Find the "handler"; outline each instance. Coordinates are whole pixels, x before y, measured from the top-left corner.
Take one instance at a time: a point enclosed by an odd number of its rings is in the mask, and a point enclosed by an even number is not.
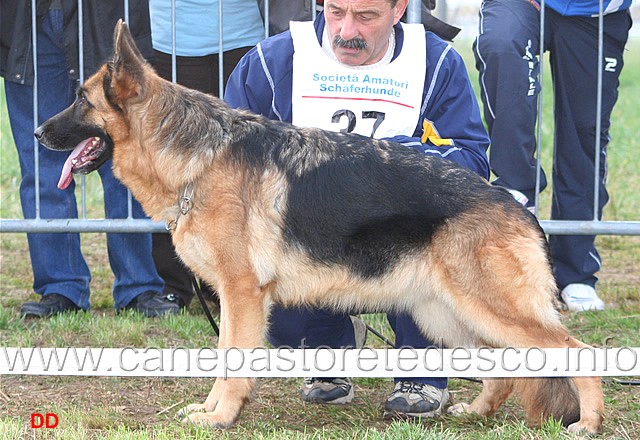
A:
[[[489,141],[481,119],[479,108],[461,57],[444,41],[418,24],[408,25],[399,23],[409,0],[326,0],[324,11],[312,22],[292,22],[289,31],[264,40],[244,56],[232,74],[227,85],[225,99],[232,107],[247,109],[275,120],[290,122],[299,126],[346,132],[395,141],[428,154],[452,160],[488,178],[489,168],[486,152]],[[327,346],[337,348],[362,346],[367,329],[359,319],[328,310],[285,308],[275,306],[272,311],[269,339],[273,345],[312,348]],[[385,417],[428,417],[440,414],[448,401],[447,378],[396,378],[396,386],[385,403]],[[306,378],[300,393],[304,401],[323,403],[349,403],[354,395],[351,380],[343,378]],[[389,314],[388,319],[396,335],[396,347],[425,348],[439,343],[425,339],[410,316]]]

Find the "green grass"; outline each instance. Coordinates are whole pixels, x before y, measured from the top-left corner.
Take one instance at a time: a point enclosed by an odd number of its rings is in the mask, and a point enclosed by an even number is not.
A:
[[[263,432],[239,430],[235,433],[222,433],[215,438],[232,438],[252,440],[274,439],[287,440],[300,440],[333,439],[338,440],[351,439],[355,440],[366,439],[377,440],[392,439],[415,440],[460,440],[470,438],[464,433],[460,433],[441,425],[433,427],[428,427],[417,423],[393,422],[384,430],[376,428],[359,428],[355,430],[348,430],[325,428],[311,432],[305,430],[298,432],[294,432],[284,429],[269,429]],[[100,436],[95,438],[149,440],[172,439],[211,439],[211,432],[201,428],[191,428],[177,434],[171,426],[150,430],[142,430],[125,427],[120,427],[103,431],[104,437]],[[508,428],[500,427],[484,426],[484,432],[473,438],[491,440],[498,438],[507,439],[538,438],[543,439],[550,439],[575,438],[563,432],[561,427],[553,423],[546,424],[539,432],[539,437],[529,437],[527,428],[521,424],[515,423]],[[66,429],[64,435],[55,432],[47,433],[40,438],[48,438],[52,439],[63,438],[88,438],[92,431],[79,424]],[[24,438],[28,431],[12,420],[7,420],[3,438],[9,440]],[[4,433],[0,428],[0,435]]]
[[[458,418],[446,417],[421,423],[382,421],[381,404],[394,385],[388,380],[376,378],[355,378],[356,398],[353,404],[343,407],[305,405],[297,398],[298,379],[260,379],[256,397],[248,406],[235,427],[224,432],[183,425],[174,418],[177,409],[186,404],[204,400],[212,383],[210,379],[0,376],[0,439],[42,438],[47,439],[206,439],[210,438],[253,439],[572,439],[557,423],[547,423],[540,429],[530,429],[523,423],[520,405],[511,401],[493,418],[468,417]],[[37,299],[31,288],[32,278],[25,234],[0,234],[0,346],[113,347],[195,347],[215,346],[216,341],[199,305],[194,303],[185,314],[164,319],[145,319],[133,313],[114,314],[111,287],[113,280],[108,264],[104,234],[83,234],[82,239],[84,252],[93,275],[90,313],[71,314],[42,321],[24,321],[18,314],[19,305],[27,299]],[[603,313],[565,314],[564,319],[572,333],[588,344],[640,347],[640,237],[601,236],[597,241],[604,261],[599,291],[609,308]],[[622,75],[619,101],[614,111],[609,150],[609,187],[611,200],[605,210],[607,220],[640,220],[640,182],[638,178],[640,142],[640,104],[640,41],[632,41],[627,52],[625,68]],[[603,438],[640,439],[640,388],[622,385],[606,378],[604,387],[607,412]],[[18,192],[20,174],[5,109],[4,88],[0,86],[0,218],[21,218]],[[552,134],[551,97],[548,88],[544,96],[543,165],[550,170]],[[87,177],[87,209],[90,219],[103,216],[101,189],[97,175]],[[60,418],[60,428],[36,432],[27,427],[31,412],[56,412]],[[453,378],[450,382],[451,397],[457,401],[469,401],[479,393],[478,384]],[[393,335],[383,315],[365,315],[366,322],[392,339]],[[455,44],[473,70],[470,41]],[[548,189],[541,198],[541,216],[547,219],[550,204]],[[368,344],[382,348],[382,343],[370,335]],[[471,80],[477,88],[477,72],[470,70]]]

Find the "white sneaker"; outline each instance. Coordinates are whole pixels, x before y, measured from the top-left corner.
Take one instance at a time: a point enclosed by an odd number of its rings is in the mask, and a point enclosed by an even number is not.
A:
[[[529,201],[528,197],[521,192],[517,190],[511,189],[507,189],[507,190],[514,198],[514,199],[528,210],[534,215],[536,215],[536,207],[534,206],[527,206],[529,202]]]
[[[526,196],[521,192],[517,190],[513,189],[507,189],[509,193],[513,196],[515,200],[521,204],[521,205],[526,207],[529,201],[528,197]]]
[[[569,310],[576,312],[589,311],[594,311],[603,310],[605,306],[604,302],[599,298],[594,288],[585,284],[574,283],[568,285],[562,290],[561,295],[562,299],[567,306]]]

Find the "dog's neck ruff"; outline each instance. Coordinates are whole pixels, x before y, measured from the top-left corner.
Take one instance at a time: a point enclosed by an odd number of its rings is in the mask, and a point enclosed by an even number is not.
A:
[[[193,198],[194,191],[189,182],[185,186],[181,196],[180,195],[177,202],[178,212],[176,218],[165,223],[165,227],[168,231],[172,232],[177,228],[177,224],[180,217],[188,214],[191,209],[193,205],[192,196]]]

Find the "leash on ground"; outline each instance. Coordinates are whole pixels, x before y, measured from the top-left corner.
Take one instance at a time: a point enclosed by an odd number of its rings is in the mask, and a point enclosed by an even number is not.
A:
[[[612,381],[612,382],[620,385],[633,386],[640,386],[640,380],[627,380],[615,379],[615,377]]]

